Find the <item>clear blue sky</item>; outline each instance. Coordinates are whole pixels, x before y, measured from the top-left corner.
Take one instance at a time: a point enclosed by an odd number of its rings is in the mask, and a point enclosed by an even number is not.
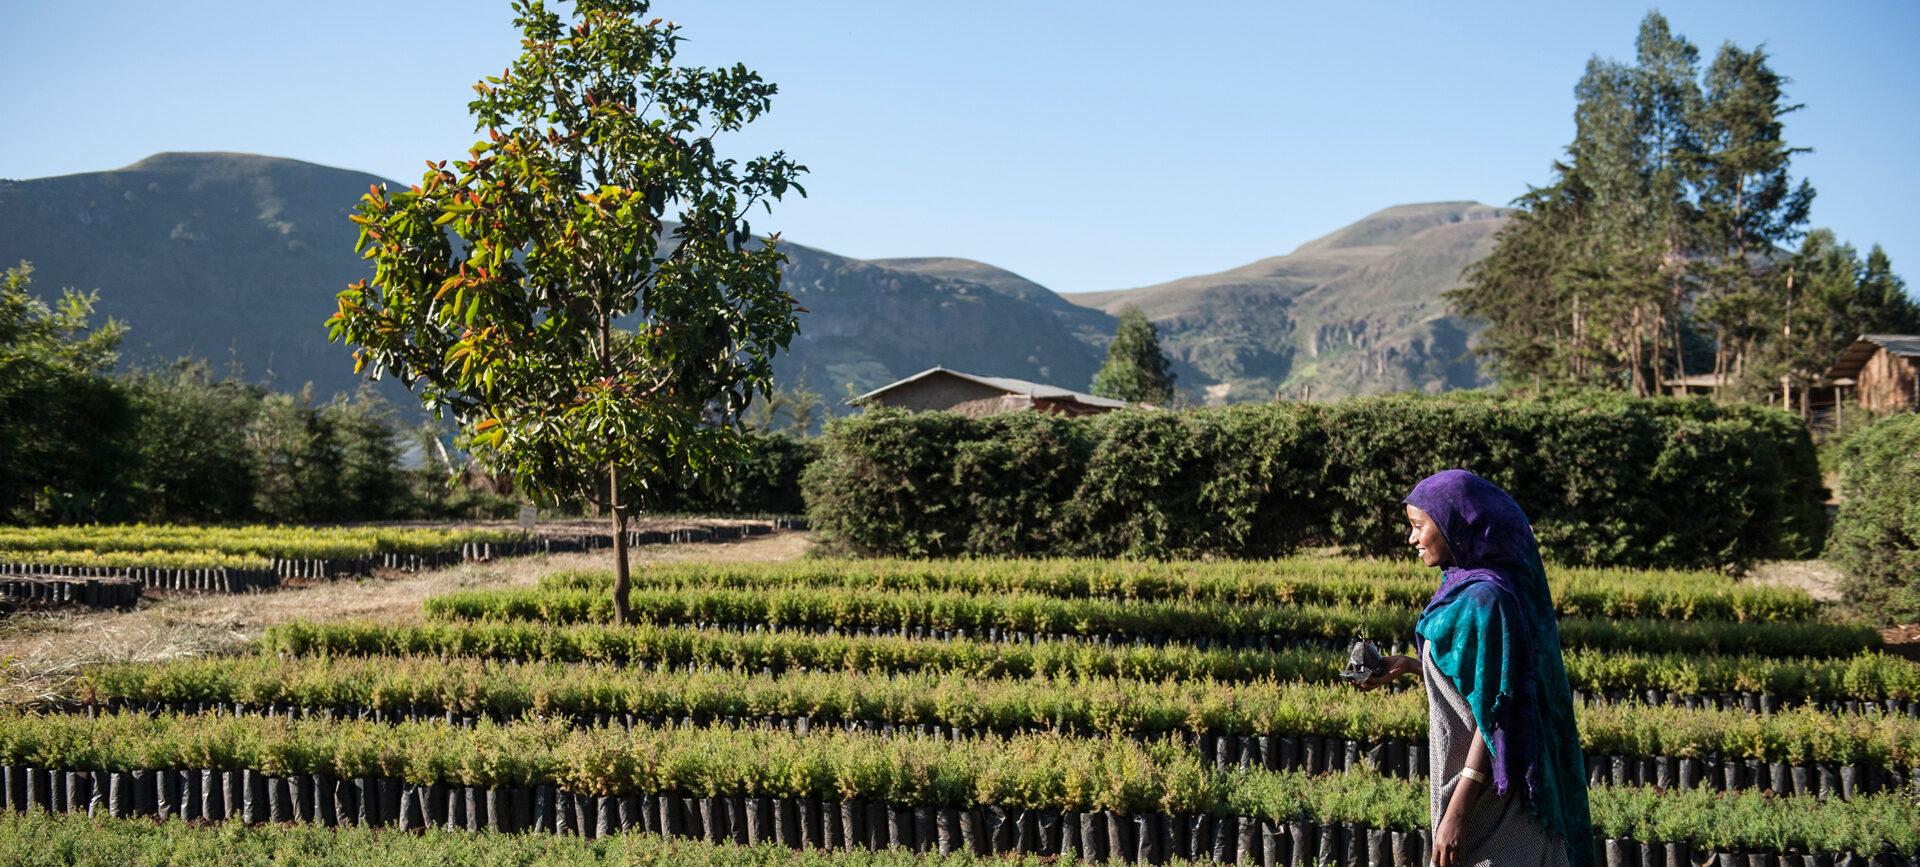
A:
[[[1201,2],[1186,10],[1135,2],[898,2],[894,0],[662,0],[653,12],[685,25],[685,62],[747,64],[781,86],[773,112],[735,142],[740,157],[780,148],[812,167],[809,199],[791,199],[754,223],[796,241],[854,257],[964,256],[1011,269],[1061,292],[1125,288],[1226,269],[1279,253],[1388,205],[1449,199],[1501,204],[1549,178],[1548,167],[1572,136],[1572,87],[1592,55],[1628,58],[1646,5],[1609,3]],[[263,153],[375,173],[410,184],[426,159],[458,158],[475,139],[465,108],[473,81],[501,70],[518,50],[505,0],[331,0],[315,3],[208,0],[10,0],[1,4],[1,177],[32,178],[121,167],[160,150],[219,150]],[[1819,190],[1812,220],[1862,248],[1884,243],[1899,273],[1920,279],[1920,59],[1920,2],[1704,1],[1661,3],[1674,28],[1711,55],[1723,41],[1766,45],[1804,110],[1787,117],[1787,140],[1816,150],[1794,164]]]

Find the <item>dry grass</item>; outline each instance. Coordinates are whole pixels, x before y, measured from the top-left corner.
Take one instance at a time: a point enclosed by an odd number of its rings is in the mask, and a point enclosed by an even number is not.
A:
[[[107,662],[160,660],[237,651],[270,626],[296,620],[333,621],[352,620],[383,624],[420,623],[421,605],[428,597],[462,588],[532,586],[542,575],[561,570],[613,568],[611,551],[516,558],[416,574],[392,573],[364,580],[321,582],[252,594],[184,594],[144,601],[133,611],[65,611],[20,614],[7,622],[0,637],[0,703],[42,703],[67,692],[86,666]],[[630,552],[633,569],[657,562],[769,562],[803,558],[810,543],[805,533],[786,532],[729,542],[634,547]]]

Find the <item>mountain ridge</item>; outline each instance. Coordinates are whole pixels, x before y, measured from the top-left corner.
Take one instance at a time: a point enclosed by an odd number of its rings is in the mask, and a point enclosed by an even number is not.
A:
[[[805,378],[832,402],[934,366],[1087,389],[1126,304],[1139,304],[1158,325],[1182,386],[1194,401],[1267,399],[1296,387],[1316,398],[1408,388],[1470,387],[1480,382],[1476,366],[1458,364],[1471,329],[1446,317],[1437,293],[1486,247],[1505,210],[1472,203],[1431,203],[1391,207],[1278,255],[1212,274],[1130,289],[1064,295],[991,263],[950,257],[856,259],[786,240],[785,288],[812,311],[775,371],[783,384]],[[163,361],[189,354],[235,365],[284,388],[311,381],[320,397],[357,388],[349,348],[327,342],[324,323],[340,289],[372,274],[353,248],[358,229],[346,219],[369,185],[402,186],[374,175],[286,158],[223,152],[167,152],[107,171],[0,182],[0,262],[33,261],[42,294],[64,287],[101,290],[99,313],[127,321],[133,329],[122,357]],[[381,389],[404,408],[415,404],[391,379]]]

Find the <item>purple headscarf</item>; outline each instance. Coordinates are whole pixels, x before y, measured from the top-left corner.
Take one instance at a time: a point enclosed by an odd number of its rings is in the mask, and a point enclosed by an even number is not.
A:
[[[1578,867],[1592,864],[1591,850],[1583,842],[1591,835],[1580,751],[1552,600],[1534,535],[1525,513],[1503,489],[1470,472],[1455,468],[1423,479],[1402,502],[1426,512],[1446,541],[1453,560],[1416,626],[1422,653],[1453,681],[1473,710],[1474,720],[1491,749],[1493,788],[1502,795],[1519,792],[1549,831],[1564,835],[1571,862]]]

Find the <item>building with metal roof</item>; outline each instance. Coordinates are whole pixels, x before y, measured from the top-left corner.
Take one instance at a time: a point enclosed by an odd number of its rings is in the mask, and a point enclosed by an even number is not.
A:
[[[1852,387],[1858,395],[1858,405],[1864,409],[1881,412],[1901,410],[1911,411],[1920,406],[1920,335],[1884,335],[1862,335],[1840,355],[1824,375],[1841,387]]]
[[[1076,416],[1102,413],[1133,405],[1126,402],[1014,378],[975,375],[936,366],[848,400],[853,405],[894,407],[918,411],[951,411],[974,418],[1001,412],[1025,410]]]

